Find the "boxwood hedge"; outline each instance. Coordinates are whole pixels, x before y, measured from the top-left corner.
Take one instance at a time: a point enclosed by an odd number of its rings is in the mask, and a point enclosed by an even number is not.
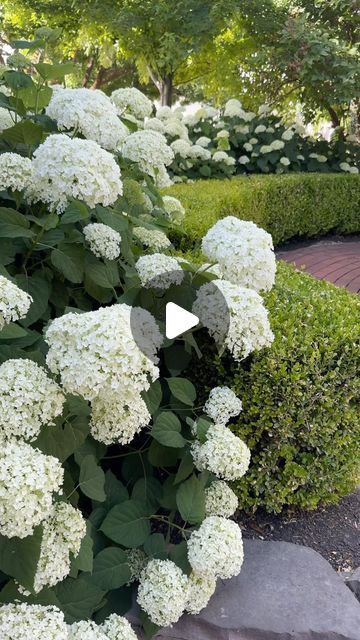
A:
[[[275,337],[272,347],[252,356],[242,366],[222,357],[214,367],[209,350],[191,373],[198,382],[202,378],[205,398],[208,389],[215,384],[226,384],[232,387],[243,401],[243,412],[232,426],[233,431],[244,439],[252,450],[252,463],[249,471],[235,486],[242,508],[249,509],[263,506],[270,511],[279,511],[286,505],[309,508],[314,508],[320,503],[334,502],[354,488],[359,478],[360,413],[359,409],[360,371],[360,298],[327,283],[319,281],[304,273],[297,272],[289,265],[279,261],[276,285],[266,298]]]
[[[246,220],[252,220],[272,234],[275,246],[297,236],[314,236],[330,232],[345,233],[360,232],[360,175],[351,175],[303,173],[299,174],[241,177],[237,177],[227,180],[197,181],[191,184],[177,184],[166,192],[180,199],[186,210],[186,216],[182,228],[175,239],[183,250],[191,249],[198,245],[201,238],[218,219],[231,214]]]

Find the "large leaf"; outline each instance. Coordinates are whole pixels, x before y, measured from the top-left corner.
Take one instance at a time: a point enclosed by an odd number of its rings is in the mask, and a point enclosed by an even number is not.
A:
[[[152,415],[156,412],[160,405],[162,397],[162,390],[160,381],[156,379],[156,381],[152,383],[148,391],[143,393],[143,397],[149,411]]]
[[[71,244],[72,245],[62,244],[57,249],[53,249],[51,253],[51,262],[71,283],[81,283],[83,279],[84,269],[84,251],[83,247]]]
[[[155,422],[151,430],[151,434],[153,438],[163,445],[169,447],[181,448],[185,445],[185,441],[181,434],[181,423],[175,414],[169,411],[160,413]]]
[[[35,446],[39,448],[43,453],[57,457],[62,463],[79,448],[84,443],[86,438],[89,433],[88,417],[80,416],[69,418],[62,424],[57,423],[56,425],[44,427],[35,442]]]
[[[137,547],[143,544],[146,539],[150,534],[150,524],[148,519],[146,506],[144,503],[134,500],[129,500],[112,508],[102,524],[101,529],[106,536],[115,542],[129,548]]]
[[[14,323],[9,324],[4,326],[4,327],[0,332],[0,340],[12,340],[16,339],[23,338],[27,335],[27,331],[18,325]]]
[[[151,477],[142,477],[135,483],[132,494],[132,498],[136,500],[145,502],[147,507],[148,514],[150,515],[157,511],[160,502],[163,494],[162,484],[156,478],[149,476]]]
[[[203,486],[199,481],[195,475],[193,476],[179,486],[176,497],[178,509],[183,520],[191,524],[196,524],[201,522],[205,517],[205,492]]]
[[[88,454],[82,461],[80,469],[79,486],[82,492],[89,497],[100,502],[104,501],[106,497],[104,490],[105,476],[104,472],[98,465],[94,456]]]
[[[130,581],[131,573],[126,553],[121,549],[117,547],[108,547],[102,551],[95,557],[93,567],[93,578],[100,588],[105,591],[120,588]]]
[[[72,568],[86,572],[92,572],[93,568],[93,540],[91,534],[92,525],[90,521],[87,521],[87,532],[82,540],[80,550],[78,554],[74,559],[72,563]]]
[[[31,238],[34,234],[29,228],[29,223],[25,216],[15,210],[10,208],[0,207],[0,237],[5,238]]]
[[[16,537],[8,538],[4,536],[0,536],[0,570],[16,579],[20,585],[31,591],[33,590],[33,583],[40,555],[40,550],[43,532],[42,527],[35,527],[33,535],[21,539]]]
[[[21,274],[16,277],[17,284],[20,288],[29,293],[33,300],[26,316],[21,322],[23,326],[28,327],[38,320],[47,311],[50,292],[50,283],[39,275],[35,275],[31,277],[27,277]]]
[[[22,120],[13,126],[1,132],[1,136],[5,141],[13,145],[23,144],[26,145],[31,146],[40,144],[43,138],[43,127],[39,124],[34,123],[30,120]]]
[[[74,73],[76,70],[76,66],[71,62],[60,64],[51,64],[42,62],[35,65],[35,67],[41,76],[46,80],[62,80],[66,75]]]
[[[86,277],[91,279],[94,283],[103,288],[108,289],[112,289],[119,284],[119,275],[117,265],[116,263],[109,262],[105,264],[98,261],[96,263],[92,262],[86,264]]]
[[[120,233],[126,231],[128,227],[128,221],[125,216],[108,210],[98,205],[96,208],[96,214],[99,221],[109,226]]]
[[[105,593],[96,586],[92,581],[88,580],[86,576],[76,579],[68,578],[54,587],[55,594],[61,604],[61,608],[65,615],[66,621],[70,624],[78,620],[91,618],[93,613],[103,599]]]
[[[192,406],[196,397],[196,391],[194,385],[190,381],[185,378],[168,378],[167,382],[173,396],[184,404]]]
[[[147,555],[152,558],[162,559],[166,559],[167,555],[166,542],[163,534],[155,533],[150,536],[144,543],[144,550]]]
[[[111,470],[108,470],[105,475],[105,488],[106,500],[101,504],[108,510],[109,510],[116,505],[126,501],[129,497],[128,491],[124,485],[114,474]]]

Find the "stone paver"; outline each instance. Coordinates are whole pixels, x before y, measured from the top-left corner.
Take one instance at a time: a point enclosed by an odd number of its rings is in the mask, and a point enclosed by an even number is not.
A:
[[[318,279],[324,279],[340,287],[346,288],[353,293],[360,293],[360,238],[350,239],[337,238],[335,239],[326,239],[288,248],[277,252],[277,257],[287,261],[296,265],[297,268],[302,268]]]

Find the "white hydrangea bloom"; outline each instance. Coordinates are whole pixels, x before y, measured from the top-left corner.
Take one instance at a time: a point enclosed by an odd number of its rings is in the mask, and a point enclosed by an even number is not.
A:
[[[238,162],[241,164],[246,164],[250,162],[250,160],[248,156],[244,155],[242,155],[241,157],[240,155]]]
[[[209,229],[202,241],[202,250],[205,256],[211,260],[220,264],[225,278],[233,283],[252,288],[258,291],[271,289],[275,280],[276,264],[271,235],[250,221],[243,221],[233,216],[228,216],[219,221]]]
[[[151,416],[144,401],[139,393],[133,389],[131,385],[124,384],[123,388],[115,392],[104,390],[92,401],[92,412],[90,424],[91,434],[95,439],[108,445],[115,443],[124,445],[130,443],[134,437],[141,429],[149,424],[151,420]]]
[[[229,518],[234,514],[238,507],[238,499],[236,495],[228,485],[222,479],[214,482],[205,490],[205,510],[207,516],[212,516],[214,515]]]
[[[146,247],[154,250],[159,252],[167,249],[171,247],[171,243],[165,233],[159,230],[151,229],[147,229],[144,227],[134,227],[133,232],[134,238]]]
[[[47,357],[47,365],[52,372],[60,375],[63,388],[69,393],[78,394],[89,400],[93,400],[104,388],[120,391],[126,382],[131,384],[135,390],[140,392],[148,388],[150,380],[156,379],[159,374],[158,369],[153,363],[156,359],[156,352],[161,347],[162,338],[154,318],[146,310],[138,309],[139,317],[138,324],[144,327],[144,341],[149,357],[136,345],[131,329],[131,317],[137,310],[125,304],[117,304],[82,314],[68,313],[52,321],[45,334],[45,339],[49,346]]]
[[[164,127],[166,135],[172,137],[176,137],[181,139],[188,140],[188,130],[185,124],[175,117],[176,118],[171,118],[164,121]]]
[[[206,518],[197,530],[192,533],[188,541],[188,559],[195,573],[202,575],[211,575],[224,579],[230,578],[239,574],[243,561],[243,546],[241,532],[239,527],[236,523],[221,517],[212,516]]]
[[[110,260],[114,260],[120,256],[121,235],[118,232],[107,225],[100,223],[92,223],[87,225],[86,225],[83,231],[85,238],[95,256]]]
[[[273,127],[269,126],[268,128],[267,126],[266,132],[269,133],[274,133],[275,131],[275,129]]]
[[[106,206],[114,203],[122,191],[122,186],[120,170],[113,156],[91,140],[84,140],[77,138],[71,139],[65,134],[55,134],[50,136],[35,150],[32,165],[32,182],[26,192],[27,199],[31,202],[39,200],[50,205],[51,209],[61,213],[66,207],[69,200],[73,198],[83,200],[89,207],[94,208],[98,203]]]
[[[297,155],[297,159],[301,161],[304,161],[305,159],[305,158],[302,154],[298,154],[300,155]]]
[[[253,145],[250,143],[245,143],[243,146],[245,150],[245,151],[250,152],[253,150]]]
[[[293,137],[294,136],[294,132],[291,128],[286,130],[285,130],[282,135],[282,139],[286,141],[290,141]]]
[[[289,166],[290,164],[290,160],[285,156],[284,156],[280,158],[279,162],[284,166]]]
[[[101,91],[84,88],[73,89],[69,88],[54,92],[45,113],[56,122],[60,131],[80,132],[86,139],[94,141],[105,149],[112,151],[117,150],[129,133],[127,128],[118,117],[116,109],[107,95]]]
[[[155,254],[141,256],[138,260],[135,266],[139,276],[141,283],[145,288],[149,288],[153,287],[161,289],[166,289],[172,285],[180,285],[183,280],[185,274],[181,269],[176,258],[159,253],[153,253]]]
[[[196,145],[199,146],[206,148],[207,147],[211,144],[211,139],[205,136],[202,136],[196,140]]]
[[[268,114],[270,110],[270,106],[266,104],[263,104],[262,106],[261,104],[258,110],[258,114],[260,115],[263,115]]]
[[[32,302],[32,297],[25,292],[7,278],[0,275],[0,331],[5,325],[23,318],[26,316]]]
[[[181,203],[177,198],[170,196],[165,195],[163,198],[163,202],[164,208],[169,218],[173,223],[178,224],[182,221],[185,215],[185,210]]]
[[[9,111],[5,108],[0,107],[0,132],[1,132],[13,126],[14,126],[15,123]]]
[[[4,190],[9,189],[19,191],[26,189],[29,186],[31,177],[31,169],[32,165],[30,159],[23,157],[16,153],[6,152],[0,155],[0,190]]]
[[[206,442],[195,441],[191,447],[191,451],[196,468],[200,471],[206,470],[211,472],[219,478],[229,481],[241,478],[246,472],[249,466],[250,460],[250,451],[246,444],[239,438],[232,433],[229,428],[223,425],[211,425],[208,430],[206,436]]]
[[[45,455],[25,442],[10,441],[2,445],[0,452],[0,533],[8,537],[16,536],[22,538],[32,535],[34,528],[42,522],[51,512],[53,493],[59,492],[62,484],[64,472],[59,459]]]
[[[245,135],[247,135],[248,134],[250,130],[248,125],[236,125],[234,128],[235,132],[238,133]]]
[[[355,166],[351,166],[349,172],[349,173],[354,174],[359,174],[359,168]]]
[[[270,153],[274,150],[273,149],[270,145],[265,145],[261,146],[259,151],[260,151],[261,154],[265,154]]]
[[[309,157],[315,159],[320,163],[324,163],[327,162],[327,157],[323,155],[315,153],[311,153],[310,152]]]
[[[54,425],[54,419],[62,413],[65,398],[60,387],[48,377],[44,369],[34,362],[27,359],[12,359],[4,362],[0,367],[0,434],[6,438],[19,437],[25,440],[31,440],[37,437],[43,425]]]
[[[227,424],[230,418],[239,415],[242,409],[242,404],[240,400],[230,388],[225,386],[221,387],[220,386],[212,389],[204,406],[204,412],[215,422],[219,424]]]
[[[284,148],[285,144],[283,141],[284,140],[274,140],[270,145],[273,150],[280,150]]]
[[[266,131],[266,126],[265,126],[261,124],[259,125],[255,128],[255,129],[254,133],[257,134],[262,133]]]
[[[212,575],[200,575],[192,572],[188,579],[188,599],[186,607],[186,611],[192,615],[196,615],[207,606],[216,588],[216,578]]]
[[[165,137],[161,134],[152,130],[142,130],[130,134],[125,140],[121,150],[123,157],[131,161],[138,163],[141,170],[154,177],[155,175],[154,169],[162,167],[171,163],[174,156],[174,151],[167,144]]]
[[[68,640],[108,640],[107,636],[101,627],[94,622],[89,620],[82,620],[74,623],[68,627]]]
[[[196,160],[201,160],[206,161],[210,159],[211,159],[211,153],[209,150],[205,148],[195,144],[190,147],[187,154],[187,157]]]
[[[223,129],[223,130],[217,132],[216,137],[218,139],[227,138],[225,139],[229,138],[230,134],[228,130]]]
[[[75,558],[79,553],[82,540],[86,534],[86,522],[79,510],[64,502],[60,502],[54,505],[52,512],[48,518],[43,522],[44,531],[40,551],[40,556],[34,580],[34,590],[37,594],[46,586],[51,587],[62,581],[70,573],[71,553]]]
[[[240,101],[236,99],[231,99],[226,102],[224,112],[224,116],[227,117],[242,117],[244,112]]]
[[[153,104],[142,92],[135,88],[121,88],[112,92],[110,97],[116,108],[119,115],[123,114],[124,112],[128,112],[136,118],[142,120],[151,115],[153,108]]]
[[[258,139],[256,138],[251,138],[249,141],[250,144],[254,145],[258,143]]]
[[[238,286],[224,280],[213,280],[212,282],[201,285],[192,309],[193,313],[198,316],[202,324],[206,327],[218,346],[228,348],[234,359],[240,361],[248,356],[252,351],[261,349],[270,345],[274,338],[270,328],[267,311],[263,304],[263,300],[254,290]],[[224,301],[228,307],[224,310]]]
[[[160,106],[156,111],[156,117],[160,119],[161,120],[166,120],[173,117],[173,113],[172,109],[168,106]]]
[[[125,551],[127,558],[127,563],[129,567],[130,571],[130,577],[128,585],[132,584],[133,582],[138,581],[143,570],[149,562],[149,558],[142,549],[138,548],[132,548]]]
[[[42,640],[68,640],[68,632],[63,613],[55,607],[51,606],[34,605],[30,605],[26,603],[12,603],[0,605],[0,619],[1,639],[4,640]]]
[[[231,166],[235,165],[236,161],[233,157],[229,156],[226,152],[222,151],[216,151],[213,155],[212,160],[218,163],[223,161],[226,165]]]
[[[116,614],[111,614],[102,624],[100,627],[102,632],[106,635],[107,640],[137,640],[137,635],[136,635],[127,619],[123,617]]]
[[[158,118],[150,118],[145,121],[144,125],[144,129],[148,129],[153,130],[161,134],[165,134],[165,126],[163,122]]]
[[[173,184],[171,179],[166,169],[165,165],[161,165],[155,169],[155,183],[158,189],[164,189],[169,187]]]
[[[150,561],[141,574],[139,587],[137,601],[140,606],[148,615],[151,621],[159,626],[164,627],[171,625],[178,621],[185,609],[187,603],[188,587],[188,580],[186,575],[171,560],[163,560],[155,559]]]
[[[351,165],[349,163],[345,162],[341,162],[339,165],[340,169],[345,172],[349,172],[351,167]]]
[[[174,153],[179,155],[183,158],[187,158],[190,148],[191,150],[191,145],[188,141],[180,139],[176,139],[178,140],[173,141],[170,146]],[[195,145],[198,146],[203,146],[201,145]]]

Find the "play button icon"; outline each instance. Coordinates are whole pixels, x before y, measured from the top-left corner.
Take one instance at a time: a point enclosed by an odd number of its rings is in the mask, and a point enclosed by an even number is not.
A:
[[[195,315],[174,303],[170,302],[166,304],[166,315],[165,319],[166,335],[167,339],[172,339],[176,338],[199,324],[199,318]]]

